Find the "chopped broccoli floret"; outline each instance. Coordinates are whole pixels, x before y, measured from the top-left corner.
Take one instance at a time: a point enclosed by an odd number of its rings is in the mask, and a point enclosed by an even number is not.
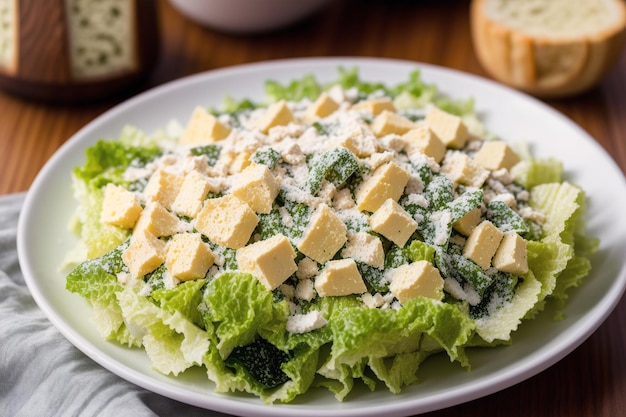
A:
[[[192,155],[197,156],[204,156],[207,158],[207,162],[209,166],[214,166],[217,162],[220,156],[221,150],[220,146],[214,145],[206,145],[205,146],[193,147],[190,151]]]
[[[281,370],[281,365],[290,359],[290,355],[280,350],[266,340],[258,337],[256,340],[245,346],[236,347],[231,353],[225,361],[226,366],[236,369],[240,369],[244,371],[262,386],[267,389],[275,388],[289,380],[289,377]]]

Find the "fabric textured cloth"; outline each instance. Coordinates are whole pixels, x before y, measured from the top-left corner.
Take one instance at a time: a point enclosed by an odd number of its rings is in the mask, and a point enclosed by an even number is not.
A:
[[[103,417],[202,416],[226,416],[223,414],[190,406],[147,391],[122,379],[94,362],[68,342],[47,319],[30,295],[19,266],[16,244],[18,218],[24,199],[24,193],[0,197],[0,414],[4,417],[93,416]]]

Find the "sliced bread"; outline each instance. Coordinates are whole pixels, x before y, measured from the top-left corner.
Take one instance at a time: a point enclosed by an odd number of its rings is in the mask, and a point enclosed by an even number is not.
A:
[[[626,34],[626,3],[621,0],[472,0],[471,17],[472,36],[476,54],[481,64],[489,74],[500,81],[532,94],[544,97],[559,97],[577,94],[592,87],[610,70],[622,53]]]

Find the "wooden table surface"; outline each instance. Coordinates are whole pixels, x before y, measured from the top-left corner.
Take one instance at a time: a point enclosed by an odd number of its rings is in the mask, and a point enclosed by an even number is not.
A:
[[[221,33],[190,23],[164,0],[159,3],[162,35],[161,58],[151,75],[138,89],[143,90],[186,75],[228,66],[271,59],[316,56],[359,56],[397,58],[434,64],[486,76],[475,57],[470,40],[467,2],[450,0],[412,1],[352,0],[336,1],[315,16],[293,27],[262,35],[240,36]],[[526,381],[486,397],[426,415],[431,416],[576,416],[611,417],[626,414],[626,299],[622,300],[602,326],[576,350],[555,365]],[[75,106],[45,105],[0,93],[0,195],[28,190],[36,174],[51,155],[73,134],[90,121],[125,98],[119,97],[94,104]],[[626,171],[626,49],[616,67],[597,88],[581,96],[547,103],[571,118],[593,136],[616,161]]]

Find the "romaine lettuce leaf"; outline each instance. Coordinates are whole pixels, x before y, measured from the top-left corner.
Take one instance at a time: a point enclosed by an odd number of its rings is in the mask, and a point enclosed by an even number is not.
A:
[[[299,80],[294,80],[284,86],[275,81],[270,80],[265,83],[265,87],[266,99],[268,103],[273,103],[281,100],[294,101],[299,101],[305,98],[308,98],[314,100],[321,94],[322,88],[313,75],[307,75]]]
[[[478,334],[487,342],[509,339],[512,331],[516,330],[522,319],[532,319],[544,308],[548,298],[555,298],[561,302],[557,307],[563,307],[563,301],[567,298],[566,289],[578,285],[581,278],[589,272],[590,264],[588,257],[597,249],[597,240],[593,239],[577,238],[576,231],[583,227],[580,220],[584,207],[584,191],[568,182],[540,184],[531,190],[530,205],[546,215],[546,221],[543,225],[543,235],[541,241],[529,241],[527,249],[530,272],[524,276],[511,303],[504,305],[489,316],[476,321]],[[559,310],[557,317],[561,315]]]
[[[128,186],[128,182],[123,179],[123,174],[127,167],[133,164],[142,166],[160,154],[160,150],[154,141],[136,128],[130,127],[125,127],[119,140],[115,141],[100,140],[86,150],[86,162],[81,166],[75,167],[72,178],[75,197],[80,204],[72,220],[72,229],[78,233],[86,249],[84,255],[89,259],[99,257],[117,246],[128,237],[129,232],[119,227],[100,222],[100,215],[104,198],[103,187],[109,182]]]
[[[150,295],[154,300],[158,302],[159,306],[166,311],[173,313],[177,311],[197,326],[204,327],[203,316],[200,310],[200,306],[202,302],[202,289],[206,282],[204,279],[198,279],[181,283],[173,288],[169,289],[164,288],[152,291]]]
[[[553,158],[537,159],[532,158],[521,161],[511,169],[511,173],[516,182],[529,189],[541,184],[552,183],[560,183],[562,178],[563,166],[561,162]]]
[[[261,328],[271,326],[273,321],[277,321],[279,325],[285,326],[288,314],[285,301],[283,306],[274,306],[272,293],[263,286],[254,276],[245,273],[227,272],[215,278],[208,284],[204,299],[208,310],[206,317],[215,327],[215,332],[218,342],[218,350],[221,357],[225,359],[235,347],[247,345],[253,341]],[[279,309],[282,316],[275,315],[274,309]]]
[[[146,298],[139,295],[128,287],[116,294],[124,319],[130,325],[143,333],[142,342],[145,349],[152,362],[152,366],[161,373],[177,375],[192,366],[202,364],[204,356],[208,350],[210,343],[208,333],[195,325],[177,311],[170,313],[160,308]]]
[[[460,362],[462,366],[470,366],[463,347],[472,336],[474,329],[473,321],[455,306],[425,298],[419,297],[408,302],[399,309],[369,309],[364,307],[339,309],[330,317],[328,325],[333,333],[332,344],[329,357],[318,372],[329,379],[337,379],[342,385],[334,385],[335,395],[340,401],[350,391],[354,378],[361,378],[368,384],[373,383],[364,376],[364,366],[371,362],[391,391],[398,392],[403,383],[413,379],[397,366],[384,368],[380,359],[406,354],[417,353],[420,349],[421,337],[426,334],[446,351],[451,360]],[[406,357],[421,357],[417,354]],[[418,363],[412,367],[417,370]],[[329,388],[334,386],[327,384]]]
[[[69,273],[66,279],[66,290],[78,294],[90,302],[92,309],[92,322],[102,337],[108,340],[114,340],[123,345],[141,347],[141,337],[129,329],[124,319],[116,297],[117,293],[123,290],[123,286],[117,282],[117,274],[123,270],[124,266],[121,258],[123,251],[128,247],[129,240],[99,258],[92,259],[82,262]]]

